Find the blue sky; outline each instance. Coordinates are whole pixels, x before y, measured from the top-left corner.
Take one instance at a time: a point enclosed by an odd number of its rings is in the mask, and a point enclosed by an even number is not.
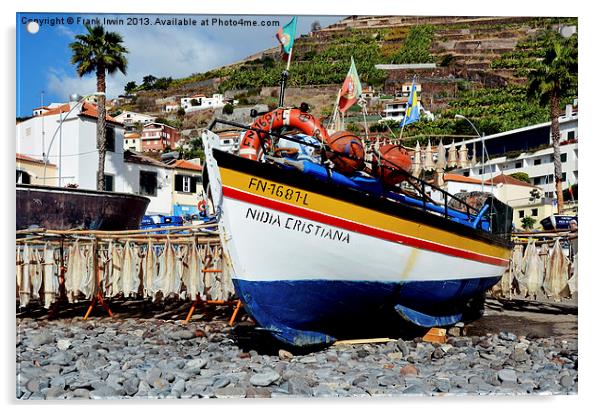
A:
[[[127,22],[127,18],[148,18],[151,23],[157,18],[186,17],[196,19],[198,26],[122,25],[105,26],[107,30],[118,32],[123,35],[125,47],[129,50],[128,58],[129,64],[126,76],[120,73],[107,77],[107,96],[111,98],[123,93],[123,86],[130,80],[140,83],[144,75],[180,77],[203,72],[235,61],[262,50],[278,45],[275,35],[279,27],[242,27],[210,25],[200,26],[201,20],[214,18],[270,21],[279,20],[281,27],[290,20],[291,16],[178,15],[90,14],[44,13],[17,13],[17,71],[17,116],[30,116],[33,108],[41,105],[41,91],[44,91],[44,104],[67,101],[70,94],[75,93],[83,95],[94,92],[96,87],[95,77],[91,75],[79,78],[70,62],[71,53],[68,44],[73,41],[74,35],[86,31],[80,20],[87,18],[114,18],[119,17]],[[297,35],[308,33],[313,22],[317,20],[324,27],[341,19],[341,16],[298,16]],[[35,34],[28,33],[25,22],[30,19],[37,19],[41,22],[39,31]],[[68,23],[69,18],[73,18],[73,24]],[[56,24],[51,25],[53,18]]]

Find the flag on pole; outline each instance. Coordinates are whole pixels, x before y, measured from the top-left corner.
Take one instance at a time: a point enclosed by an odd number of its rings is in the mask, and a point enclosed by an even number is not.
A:
[[[341,112],[345,112],[358,101],[361,95],[362,91],[361,83],[355,66],[353,56],[351,59],[351,65],[340,92],[339,99],[338,107]]]
[[[294,39],[296,34],[297,17],[295,15],[289,23],[282,27],[280,27],[276,35],[277,39],[281,45],[283,53],[287,55],[291,52],[294,43]]]
[[[402,127],[417,121],[420,119],[418,98],[416,88],[416,80],[414,77],[407,105],[405,114],[400,126]]]

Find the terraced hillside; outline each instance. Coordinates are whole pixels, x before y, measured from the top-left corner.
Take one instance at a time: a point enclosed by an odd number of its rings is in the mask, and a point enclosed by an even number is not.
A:
[[[577,18],[487,17],[457,17],[351,16],[335,24],[304,36],[296,40],[289,81],[290,88],[317,86],[329,91],[337,88],[348,72],[350,57],[354,57],[362,83],[386,94],[392,94],[416,75],[422,85],[422,100],[425,107],[434,112],[442,122],[408,128],[408,136],[429,132],[453,133],[464,127],[449,125],[450,108],[456,111],[464,105],[478,105],[477,113],[472,114],[479,127],[488,134],[547,120],[546,110],[525,103],[525,82],[528,72],[542,56],[541,34],[565,26],[577,26]],[[261,100],[261,88],[276,86],[284,66],[279,49],[275,47],[250,56],[239,62],[207,72],[172,81],[169,89],[161,92],[166,96],[186,92],[220,90],[253,102],[273,104],[274,96]],[[426,63],[436,63],[436,69],[376,69],[375,64]],[[328,104],[314,109],[321,114],[328,114]],[[154,97],[158,92],[149,91]]]

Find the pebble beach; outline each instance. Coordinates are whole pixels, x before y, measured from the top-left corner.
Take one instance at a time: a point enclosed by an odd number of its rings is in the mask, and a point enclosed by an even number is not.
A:
[[[85,321],[80,317],[66,317],[53,320],[36,316],[21,316],[17,318],[16,360],[17,364],[16,398],[22,400],[63,399],[152,399],[322,397],[360,397],[422,395],[483,395],[576,394],[578,387],[578,351],[576,329],[576,311],[568,315],[562,308],[546,313],[520,311],[513,321],[513,311],[501,309],[490,303],[483,318],[474,327],[459,331],[450,330],[444,343],[425,342],[422,338],[389,340],[381,343],[336,345],[310,352],[297,352],[291,349],[242,344],[236,327],[228,326],[226,314],[209,318],[197,314],[188,325],[180,319],[154,315],[144,318],[118,313],[114,317],[98,316]],[[505,328],[514,321],[519,328]],[[506,324],[499,317],[509,318]]]

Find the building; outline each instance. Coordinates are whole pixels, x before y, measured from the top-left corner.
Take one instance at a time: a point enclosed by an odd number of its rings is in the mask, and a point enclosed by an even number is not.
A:
[[[69,102],[16,125],[17,151],[29,157],[41,158],[47,153],[50,160],[57,168],[56,173],[50,174],[47,167],[46,176],[57,176],[57,185],[63,187],[68,185],[84,189],[96,190],[96,175],[98,163],[98,152],[96,148],[96,126],[98,114],[96,106],[87,102]],[[107,150],[105,160],[105,190],[142,195],[151,199],[146,213],[153,214],[171,214],[172,208],[173,168],[154,159],[124,149],[124,125],[107,115]],[[36,172],[25,171],[25,161],[17,162],[17,168],[28,173],[30,181],[35,177],[43,176]],[[28,179],[22,172],[21,179]],[[33,162],[27,162],[28,167]]]
[[[120,176],[121,180],[124,184],[120,191],[144,196],[150,199],[146,214],[148,215],[159,214],[170,215],[172,210],[173,172],[174,168],[150,157],[126,150],[124,153],[124,167]]]
[[[203,199],[202,192],[203,194],[202,177],[203,169],[199,159],[193,160],[176,160],[170,164],[173,168],[172,214],[180,216],[190,216],[199,215],[198,203]]]
[[[212,97],[207,97],[202,94],[198,94],[190,97],[182,98],[180,106],[184,109],[186,113],[203,110],[220,108],[224,107],[227,102],[224,98],[223,94],[213,94]]]
[[[180,109],[180,105],[176,104],[166,104],[168,105],[164,105],[163,110],[164,112],[169,113],[176,112]]]
[[[382,121],[394,120],[392,121],[397,121],[401,122],[406,112],[407,100],[404,101],[400,100],[393,100],[393,101],[385,103],[383,117]]]
[[[487,178],[502,173],[509,175],[516,172],[523,172],[528,174],[531,183],[542,188],[545,196],[551,198],[555,196],[553,152],[550,122],[534,125],[483,137],[488,158],[484,165],[480,160],[473,162],[471,166],[458,169],[453,172],[480,179],[483,174]],[[571,185],[578,183],[578,112],[573,105],[567,105],[564,115],[559,118],[560,124],[560,148],[563,179],[562,184],[563,189],[567,189]],[[477,159],[481,156],[481,138],[476,138],[464,141],[466,146],[476,151]],[[447,145],[448,150],[452,145]]]
[[[153,122],[144,126],[141,135],[141,152],[161,152],[167,149],[174,149],[177,147],[177,143],[180,139],[180,133],[176,128],[162,123]]]
[[[137,132],[128,132],[124,134],[124,150],[128,150],[138,152],[142,152],[141,134]]]
[[[61,103],[51,103],[51,104],[44,106],[34,108],[32,112],[33,116],[39,116],[45,113],[62,105]]]
[[[127,130],[131,130],[134,125],[139,124],[143,126],[155,121],[157,117],[153,116],[129,111],[124,111],[115,117],[115,120],[119,122],[123,123]]]
[[[513,224],[516,229],[522,229],[522,219],[527,216],[531,217],[535,220],[534,229],[541,229],[539,221],[551,215],[555,212],[555,207],[552,199],[544,196],[542,188],[525,182],[504,174],[499,174],[491,179],[483,180],[450,173],[445,173],[443,177],[444,186],[441,188],[454,195],[459,193],[480,192],[492,193],[498,199],[513,208]],[[443,193],[435,191],[429,195],[436,201],[443,204]]]
[[[16,156],[16,183],[38,185],[57,186],[58,178],[57,168],[55,164],[49,163],[45,163],[43,160],[17,153]]]
[[[96,139],[96,127],[98,114],[97,107],[93,104],[83,101],[66,103],[45,111],[39,115],[16,124],[16,152],[43,160],[46,156],[50,163],[57,165],[58,179],[57,185],[62,187],[70,185],[85,189],[96,189],[96,174],[98,162],[98,153]],[[105,171],[106,179],[112,184],[106,188],[110,190],[122,191],[126,186],[121,175],[123,167],[123,140],[124,129],[123,125],[107,114],[106,119],[106,128],[107,150],[105,160]]]

